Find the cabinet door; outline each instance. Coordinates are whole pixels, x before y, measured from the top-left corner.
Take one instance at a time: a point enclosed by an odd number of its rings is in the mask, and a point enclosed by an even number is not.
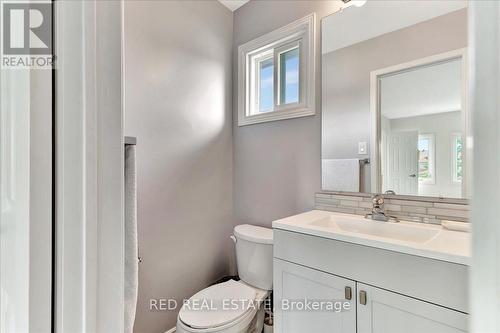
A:
[[[277,333],[356,333],[356,297],[355,282],[329,274],[277,259],[274,259],[274,296],[275,318],[275,329]],[[335,305],[344,305],[341,311],[332,310]],[[314,304],[321,305],[313,302],[323,302],[321,306],[315,308],[311,308]],[[304,308],[306,304],[311,305],[309,309]]]
[[[358,296],[357,315],[358,333],[452,333],[467,332],[467,322],[468,316],[463,313],[405,296],[373,287],[357,283]]]

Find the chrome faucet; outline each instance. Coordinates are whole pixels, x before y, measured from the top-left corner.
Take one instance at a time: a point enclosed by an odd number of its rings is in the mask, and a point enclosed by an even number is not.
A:
[[[372,198],[373,207],[372,208],[372,212],[368,214],[365,215],[365,218],[374,220],[378,221],[389,222],[387,221],[399,222],[398,218],[393,216],[386,215],[385,212],[385,202],[384,198],[382,194],[375,194]]]

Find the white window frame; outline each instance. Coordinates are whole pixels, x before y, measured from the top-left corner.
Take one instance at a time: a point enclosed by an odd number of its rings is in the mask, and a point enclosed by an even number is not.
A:
[[[423,134],[419,134],[418,136],[418,140],[423,139],[428,139],[429,143],[429,171],[431,175],[431,178],[424,180],[420,180],[420,176],[418,180],[419,184],[423,184],[432,185],[436,183],[435,166],[435,134],[431,133],[425,133]],[[419,169],[418,172],[419,174]]]
[[[464,148],[464,143],[462,134],[457,132],[452,134],[451,147],[451,160],[452,184],[462,184],[463,180],[463,173],[462,176],[462,180],[458,180],[456,176],[457,174],[457,163],[456,142],[457,138],[461,138],[462,142],[462,162],[463,164]],[[464,167],[462,164],[462,171]]]
[[[286,26],[239,46],[238,51],[238,126],[247,125],[266,122],[314,115],[316,113],[315,106],[315,31],[316,15],[313,13]],[[299,102],[280,105],[279,72],[279,55],[298,46],[300,51],[299,62]],[[251,58],[256,54],[260,54],[272,50],[274,58],[274,110],[255,114],[251,112],[254,108],[258,108],[259,98],[255,67],[255,59]]]
[[[248,99],[249,104],[253,99],[254,103],[248,105],[249,109],[255,108],[256,110],[260,110],[260,91],[259,87],[260,79],[260,65],[261,63],[273,58],[274,54],[271,49],[266,51],[262,52],[261,56],[254,59],[250,65],[249,63],[250,72],[252,76],[248,81],[254,83],[250,89]]]
[[[276,111],[281,111],[300,108],[304,108],[305,104],[304,102],[306,97],[304,93],[303,83],[301,79],[303,75],[303,69],[302,54],[304,50],[302,46],[303,44],[301,40],[299,39],[286,44],[281,46],[274,49],[274,53],[275,65],[277,68],[275,71],[275,82],[274,89],[275,93],[274,96],[275,100],[274,104],[276,107]],[[281,77],[281,68],[282,64],[279,57],[283,54],[296,48],[300,49],[299,50],[299,101],[296,103],[281,104],[281,90],[282,86]]]

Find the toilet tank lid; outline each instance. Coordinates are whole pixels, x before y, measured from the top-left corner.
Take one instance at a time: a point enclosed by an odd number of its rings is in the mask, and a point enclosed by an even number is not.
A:
[[[234,228],[234,234],[237,239],[241,239],[252,242],[256,243],[265,244],[273,244],[273,230],[268,228],[261,227],[252,225],[245,224],[243,225],[239,225]]]

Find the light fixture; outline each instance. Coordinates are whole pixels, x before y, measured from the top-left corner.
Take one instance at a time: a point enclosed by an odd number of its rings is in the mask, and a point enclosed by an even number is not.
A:
[[[367,0],[342,0],[347,6],[351,6],[352,5],[356,7],[360,7],[366,4]]]
[[[366,4],[367,0],[353,0],[352,3],[353,1],[353,5],[357,7],[361,7]]]

